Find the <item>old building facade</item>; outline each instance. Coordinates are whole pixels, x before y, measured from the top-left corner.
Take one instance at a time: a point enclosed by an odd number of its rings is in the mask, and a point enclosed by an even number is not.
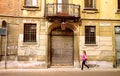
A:
[[[90,67],[105,68],[111,68],[116,67],[120,65],[120,30],[120,0],[6,0],[0,0],[0,68],[39,68],[62,67],[67,67],[80,68],[81,66],[81,55],[83,50],[86,50],[88,58],[88,63]]]

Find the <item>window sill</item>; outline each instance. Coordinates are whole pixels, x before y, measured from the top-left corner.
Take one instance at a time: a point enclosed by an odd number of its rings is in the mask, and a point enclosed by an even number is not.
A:
[[[116,14],[120,14],[120,10],[119,8],[116,12]]]
[[[84,9],[83,9],[82,13],[92,14],[96,13],[100,13],[98,11],[98,9],[90,8],[86,8]]]
[[[23,42],[23,45],[37,45],[37,42]]]
[[[20,46],[19,44],[20,47],[33,46],[39,46],[39,43],[37,42],[22,42]]]
[[[31,10],[35,11],[36,9],[36,11],[39,10],[40,10],[38,6],[23,6],[22,10],[28,10],[33,11]]]
[[[94,8],[84,8],[84,10],[94,11],[98,11],[98,9]]]
[[[40,8],[37,6],[22,6],[25,8]]]
[[[96,44],[85,44],[85,46],[99,46]]]

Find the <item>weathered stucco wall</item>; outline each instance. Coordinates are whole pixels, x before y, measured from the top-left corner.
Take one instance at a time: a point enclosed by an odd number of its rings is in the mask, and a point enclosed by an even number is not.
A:
[[[48,22],[45,18],[45,12],[46,12],[44,8],[45,0],[38,0],[38,4],[37,7],[28,7],[24,6],[24,0],[10,0],[8,1],[4,0],[0,0],[0,27],[2,27],[2,22],[3,20],[7,21],[8,25],[8,39],[7,44],[8,42],[7,49],[7,67],[12,68],[45,68],[50,67],[50,57],[50,51],[49,47],[50,47],[49,35],[55,24],[60,24],[57,22]],[[66,22],[71,25],[66,26],[72,29],[76,28],[76,30],[74,30],[74,56],[75,56],[74,60],[75,66],[79,67],[81,62],[81,55],[83,50],[87,51],[89,65],[93,66],[102,67],[112,67],[115,63],[116,65],[116,59],[115,42],[114,27],[116,26],[120,26],[120,14],[116,11],[118,10],[117,5],[117,0],[97,0],[97,1],[96,5],[97,11],[89,10],[84,10],[84,0],[69,0],[69,3],[76,4],[80,5],[81,7],[80,13],[81,17],[80,21],[78,23]],[[23,42],[24,27],[24,23],[35,23],[37,26],[37,37],[36,42]],[[85,26],[96,26],[96,44],[94,45],[86,45],[85,42]],[[0,68],[4,68],[5,62],[4,64],[5,56],[5,36],[0,36],[0,63],[4,66],[0,66]],[[46,0],[46,3],[56,3],[56,0]]]

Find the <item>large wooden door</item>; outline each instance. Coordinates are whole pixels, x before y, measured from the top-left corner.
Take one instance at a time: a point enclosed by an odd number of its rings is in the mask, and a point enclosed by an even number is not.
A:
[[[73,66],[73,35],[70,35],[71,30],[69,33],[68,31],[54,30],[51,37],[51,62],[52,66]]]

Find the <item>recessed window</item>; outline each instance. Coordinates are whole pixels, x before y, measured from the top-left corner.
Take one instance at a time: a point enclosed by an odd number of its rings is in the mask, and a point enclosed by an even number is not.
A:
[[[36,24],[26,23],[24,25],[24,42],[36,42]]]
[[[118,9],[120,9],[120,0],[118,0]]]
[[[85,26],[85,44],[96,44],[96,30],[95,26]]]
[[[120,12],[120,0],[118,0],[118,4],[116,5],[118,5],[118,9],[117,12]]]
[[[25,0],[25,6],[37,6],[37,0]]]
[[[92,9],[96,9],[96,0],[84,0],[84,5],[85,9],[91,10]]]

